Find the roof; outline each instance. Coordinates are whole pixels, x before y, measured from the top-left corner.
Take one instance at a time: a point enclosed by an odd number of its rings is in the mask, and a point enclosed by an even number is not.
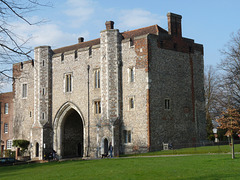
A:
[[[157,25],[153,25],[151,26],[150,26],[134,30],[128,31],[121,33],[124,39],[131,38],[132,38],[143,35],[148,34],[153,34],[157,35],[161,32],[162,33],[168,33],[168,32]],[[76,50],[80,48],[89,47],[93,46],[94,45],[100,44],[100,38],[96,39],[84,42],[80,42],[80,43],[68,46],[62,47],[63,48],[54,49],[53,52],[54,54],[68,52],[66,51]]]

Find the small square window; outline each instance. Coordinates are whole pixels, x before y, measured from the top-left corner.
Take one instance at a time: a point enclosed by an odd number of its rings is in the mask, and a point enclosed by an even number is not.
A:
[[[123,131],[124,139],[124,143],[131,143],[131,131],[129,130],[125,130]]]
[[[170,109],[170,99],[165,99],[165,109],[168,110]]]
[[[94,102],[95,110],[95,114],[101,114],[101,102],[100,101],[96,101]]]

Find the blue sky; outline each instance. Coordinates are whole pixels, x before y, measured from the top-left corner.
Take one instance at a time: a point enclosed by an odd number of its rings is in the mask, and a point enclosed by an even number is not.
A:
[[[12,22],[16,28],[16,32],[21,34],[24,38],[33,37],[28,45],[32,47],[43,45],[50,45],[53,49],[77,43],[78,37],[83,36],[86,41],[100,37],[100,31],[105,29],[105,22],[111,20],[115,22],[115,26],[120,32],[157,24],[161,27],[167,30],[167,20],[166,13],[171,12],[182,15],[182,32],[184,37],[191,38],[196,42],[204,45],[204,55],[205,65],[211,65],[215,66],[220,62],[222,57],[219,50],[224,48],[230,38],[231,33],[236,32],[240,29],[240,9],[240,0],[152,0],[123,0],[119,1],[109,0],[59,0],[55,1],[51,0],[41,0],[46,2],[50,1],[51,7],[44,7],[31,13],[28,17],[32,22],[43,19],[47,21],[41,25],[29,26],[23,22]],[[10,88],[5,88],[5,92]]]

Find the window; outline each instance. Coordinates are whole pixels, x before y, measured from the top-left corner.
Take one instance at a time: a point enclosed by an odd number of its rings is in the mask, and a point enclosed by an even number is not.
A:
[[[168,109],[170,109],[170,99],[165,99],[165,107],[166,111]]]
[[[95,77],[94,76],[95,82],[94,81],[95,84],[95,88],[100,88],[100,69],[94,71],[94,75]]]
[[[129,109],[133,109],[134,107],[134,98],[133,97],[129,99]]]
[[[43,59],[42,64],[44,67],[44,61]]]
[[[4,123],[4,133],[8,133],[8,123]]]
[[[65,92],[71,92],[72,90],[72,75],[70,74],[66,74],[65,77]]]
[[[134,80],[134,76],[135,72],[134,74],[134,68],[132,67],[133,68],[129,68],[129,82],[134,82],[135,78]]]
[[[64,60],[64,54],[62,52],[61,57],[61,62],[65,61]]]
[[[42,91],[42,95],[45,95],[45,89],[43,87]]]
[[[23,84],[22,87],[22,97],[25,98],[27,97],[27,84]]]
[[[7,140],[7,149],[11,149],[12,147],[12,140]]]
[[[89,57],[92,57],[92,47],[89,47]]]
[[[124,143],[131,143],[131,131],[129,130],[125,130],[123,131],[124,139]]]
[[[101,114],[101,102],[99,101],[95,101],[95,114]]]
[[[74,58],[77,59],[78,57],[78,51],[76,49],[74,53]]]
[[[45,113],[42,113],[42,119],[45,119]]]
[[[4,108],[4,114],[8,114],[8,107],[9,109],[8,103],[5,103]]]

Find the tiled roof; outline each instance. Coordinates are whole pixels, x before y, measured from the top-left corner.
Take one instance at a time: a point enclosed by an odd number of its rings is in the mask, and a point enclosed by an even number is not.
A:
[[[131,38],[138,36],[144,35],[147,34],[154,34],[158,35],[160,31],[162,33],[166,33],[168,32],[157,25],[153,25],[151,26],[150,26],[134,30],[128,31],[121,33],[124,39]],[[96,39],[84,42],[80,42],[80,43],[69,46],[64,47],[52,50],[54,54],[61,53],[73,50],[76,50],[80,48],[89,47],[95,45],[100,44],[100,38],[99,38],[97,39]]]
[[[92,40],[84,42],[83,42],[69,46],[64,47],[56,49],[53,50],[53,51],[55,54],[60,53],[66,52],[67,51],[76,50],[80,48],[89,47],[95,45],[100,44],[100,38]]]
[[[123,32],[122,34],[125,39],[130,38],[137,37],[135,36],[140,36],[146,34],[153,34],[157,35],[160,33],[158,32],[164,33],[168,33],[168,32],[157,25],[153,25],[151,26],[150,26],[134,30]]]

